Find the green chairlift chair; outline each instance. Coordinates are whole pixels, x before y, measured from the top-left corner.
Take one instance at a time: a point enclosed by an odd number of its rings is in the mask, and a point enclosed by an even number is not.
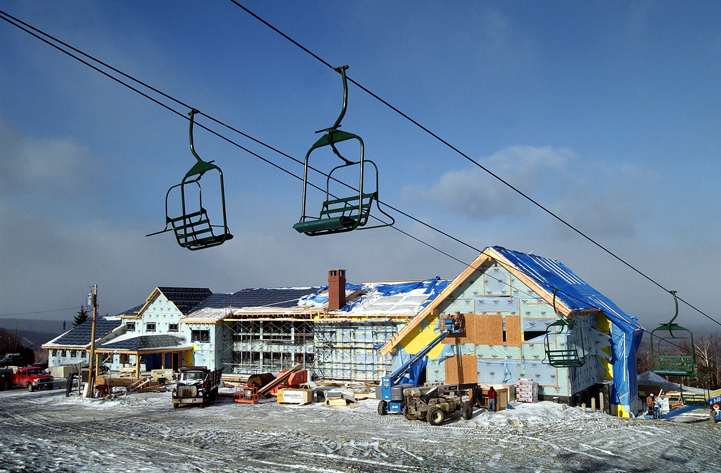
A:
[[[674,298],[675,306],[675,316],[667,323],[661,325],[650,333],[651,339],[651,355],[652,371],[660,375],[686,377],[696,377],[695,347],[692,332],[674,322],[678,315],[678,300],[675,291],[670,291]],[[688,353],[679,353],[684,351],[689,348]]]
[[[181,183],[171,187],[166,194],[166,228],[160,232],[152,233],[146,236],[155,235],[173,230],[179,245],[192,251],[218,246],[233,238],[227,226],[223,175],[222,170],[211,161],[206,163],[199,157],[194,148],[193,134],[194,116],[199,110],[192,109],[189,114],[190,118],[189,138],[191,151],[197,162],[186,174]],[[221,198],[222,225],[212,225],[202,200],[202,189],[200,183],[201,178],[209,171],[217,171],[219,178]],[[171,216],[168,209],[168,203],[171,192],[176,188],[180,190],[181,206],[181,214],[177,216]],[[192,189],[197,186],[198,201],[187,195],[192,193],[188,187]]]
[[[346,112],[348,92],[346,73],[347,66],[335,68],[341,75],[343,84],[343,103],[341,113],[332,127],[317,132],[325,134],[316,141],[307,153],[305,158],[302,203],[302,215],[298,223],[294,224],[293,228],[300,233],[310,236],[316,236],[351,231],[357,229],[368,229],[394,225],[395,220],[381,209],[378,200],[378,169],[374,162],[364,158],[364,144],[362,139],[357,135],[339,130],[340,124]],[[337,157],[345,163],[335,167],[328,173],[326,183],[325,198],[318,216],[311,216],[306,213],[307,193],[310,184],[308,180],[309,160],[311,153],[315,150],[329,145]],[[334,196],[330,190],[331,180],[337,180],[332,177],[336,171],[345,170],[355,167],[359,168],[359,184],[357,194],[341,197]],[[342,156],[335,145],[346,140],[357,140],[360,145],[360,161],[351,161]],[[389,218],[392,222],[366,227],[374,201],[379,212]],[[373,187],[368,186],[365,178],[366,166],[372,166],[375,178]]]
[[[576,368],[585,365],[585,350],[582,329],[578,324],[558,313],[555,302],[557,290],[553,291],[553,307],[559,319],[547,326],[544,342],[545,358],[549,365],[558,368]],[[556,349],[555,338],[559,336],[566,336],[566,349]],[[575,342],[572,348],[568,345],[570,339],[567,335],[574,334],[573,340],[577,337],[581,340],[580,349]],[[555,341],[551,342],[552,334]]]

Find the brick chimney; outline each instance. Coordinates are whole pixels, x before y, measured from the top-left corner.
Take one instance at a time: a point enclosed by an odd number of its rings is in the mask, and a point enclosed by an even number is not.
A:
[[[340,269],[338,270],[328,270],[328,296],[329,294],[328,307],[329,310],[338,310],[345,306],[346,302],[345,295],[345,286],[346,282],[345,275],[345,270]]]

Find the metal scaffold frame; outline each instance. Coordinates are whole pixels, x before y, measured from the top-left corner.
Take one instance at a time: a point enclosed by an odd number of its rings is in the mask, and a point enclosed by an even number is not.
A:
[[[274,319],[254,319],[226,321],[225,325],[229,336],[223,338],[225,343],[223,352],[225,356],[224,364],[233,374],[254,374],[279,371],[290,368],[297,364],[301,364],[304,369],[312,370],[314,366],[313,353],[313,321],[300,319]]]
[[[399,330],[403,323],[386,319],[376,320],[321,320],[316,323],[314,340],[315,348],[316,374],[319,378],[330,381],[379,382],[390,367],[390,359],[386,359],[378,352],[379,348]]]
[[[385,319],[343,320],[296,318],[250,318],[244,319],[228,319],[224,322],[223,349],[225,372],[243,375],[249,375],[269,372],[274,373],[298,364],[309,370],[313,379],[326,381],[378,382],[391,367],[390,357],[383,357],[377,350],[404,325],[405,321]]]

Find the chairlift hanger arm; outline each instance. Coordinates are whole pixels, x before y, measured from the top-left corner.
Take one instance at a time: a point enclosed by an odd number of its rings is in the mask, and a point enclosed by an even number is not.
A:
[[[190,120],[189,121],[189,140],[191,152],[197,161],[196,163],[185,176],[184,180],[195,175],[199,175],[201,177],[206,172],[212,169],[215,169],[222,174],[222,170],[217,166],[213,164],[214,160],[209,161],[207,162],[202,160],[197,153],[194,146],[193,130],[194,120],[194,115],[200,112],[196,109],[192,109],[189,113]]]

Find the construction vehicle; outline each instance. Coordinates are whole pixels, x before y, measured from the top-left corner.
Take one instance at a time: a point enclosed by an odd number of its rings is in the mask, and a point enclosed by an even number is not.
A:
[[[433,425],[440,425],[450,413],[461,410],[464,418],[470,419],[473,411],[473,400],[479,401],[481,393],[476,383],[456,385],[435,384],[418,387],[410,383],[399,384],[403,377],[409,373],[414,365],[420,361],[435,347],[443,340],[450,335],[462,335],[464,331],[464,325],[461,313],[454,316],[446,316],[442,321],[442,329],[439,335],[413,357],[390,375],[382,378],[381,389],[381,399],[378,405],[378,411],[380,415],[404,413],[408,419],[425,419]],[[469,393],[469,401],[461,401],[464,390]]]
[[[211,370],[206,367],[184,367],[180,369],[180,373],[176,388],[172,390],[172,400],[174,408],[177,408],[184,404],[206,406],[215,401],[217,397],[222,373],[221,369]]]
[[[425,420],[432,425],[441,425],[450,414],[460,409],[463,419],[470,420],[473,414],[473,399],[480,399],[481,391],[477,383],[466,383],[468,384],[448,385],[438,384],[404,389],[403,393],[405,402],[404,413],[408,420]],[[463,400],[464,393],[468,393],[468,400]]]

